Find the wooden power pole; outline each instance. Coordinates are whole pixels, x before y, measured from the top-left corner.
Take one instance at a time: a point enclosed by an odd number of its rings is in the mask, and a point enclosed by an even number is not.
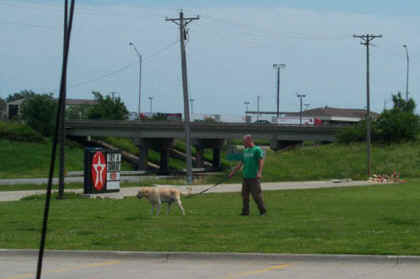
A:
[[[170,21],[174,23],[179,26],[180,38],[181,61],[182,73],[183,90],[184,106],[184,126],[186,139],[187,159],[187,184],[192,184],[192,162],[191,141],[190,118],[189,103],[188,86],[187,71],[187,67],[185,47],[185,41],[187,36],[187,32],[185,27],[194,20],[198,20],[200,16],[194,17],[185,18],[182,9],[178,18],[166,18],[166,21]]]
[[[382,38],[382,35],[366,34],[362,35],[353,35],[354,38],[358,38],[362,40],[361,45],[367,46],[366,47],[366,57],[367,61],[366,80],[366,88],[367,106],[366,119],[367,139],[367,161],[368,177],[372,176],[371,175],[371,127],[370,104],[370,78],[369,49],[370,43],[373,39],[378,38]]]

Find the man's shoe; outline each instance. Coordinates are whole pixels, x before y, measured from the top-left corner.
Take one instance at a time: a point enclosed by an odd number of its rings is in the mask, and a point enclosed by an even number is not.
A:
[[[266,212],[262,212],[264,213],[260,213],[260,216],[266,216]]]

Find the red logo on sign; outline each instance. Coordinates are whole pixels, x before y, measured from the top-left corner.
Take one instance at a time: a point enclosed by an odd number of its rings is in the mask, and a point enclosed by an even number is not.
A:
[[[106,164],[105,157],[102,152],[96,152],[93,157],[92,162],[91,169],[92,181],[95,189],[99,191],[104,187],[106,179]]]

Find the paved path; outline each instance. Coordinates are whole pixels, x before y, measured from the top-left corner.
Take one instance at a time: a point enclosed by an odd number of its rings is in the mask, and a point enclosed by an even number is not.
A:
[[[420,271],[420,257],[409,257],[322,255],[236,254],[184,253],[166,253],[106,252],[95,252],[47,251],[44,261],[42,272],[42,278],[56,279],[93,278],[109,279],[114,278],[136,278],[159,279],[175,278],[190,279],[204,278],[213,279],[242,279],[257,278],[261,279],[302,278],[312,278],[323,279],[327,278],[354,279],[390,279],[398,278],[411,279],[418,278]],[[25,251],[21,252],[7,251],[0,251],[0,279],[31,279],[35,277],[37,257],[36,251]]]
[[[331,188],[336,187],[369,186],[381,184],[371,184],[366,181],[348,181],[335,180],[331,181],[317,181],[295,182],[273,182],[261,183],[264,191],[276,190],[299,189]],[[32,190],[30,191],[16,191],[0,192],[0,201],[9,201],[18,200],[26,196],[45,193],[45,190]],[[239,192],[241,188],[241,184],[222,184],[208,191],[207,193],[236,192]],[[137,193],[139,187],[125,187],[121,189],[120,194],[109,194],[114,197],[135,196]],[[213,185],[194,185],[192,193],[197,193]],[[68,191],[81,193],[83,189],[69,189]],[[185,192],[187,191],[185,186],[180,186],[181,190]]]

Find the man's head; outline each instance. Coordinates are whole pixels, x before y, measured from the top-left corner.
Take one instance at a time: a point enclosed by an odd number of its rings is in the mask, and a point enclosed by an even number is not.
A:
[[[254,145],[253,141],[252,136],[248,134],[249,135],[245,135],[243,138],[243,143],[246,148],[253,147]]]

